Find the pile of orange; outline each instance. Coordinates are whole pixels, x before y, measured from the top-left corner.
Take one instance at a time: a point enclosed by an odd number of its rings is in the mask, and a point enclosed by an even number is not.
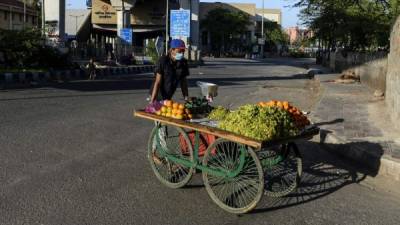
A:
[[[177,102],[173,102],[172,100],[165,100],[163,103],[163,105],[160,110],[156,112],[156,114],[162,116],[177,119],[190,119],[192,118],[192,114],[190,113],[189,109],[185,108],[184,104],[181,104]]]
[[[301,110],[300,110],[296,107],[291,105],[289,102],[285,101],[279,101],[271,100],[273,101],[265,102],[259,102],[258,106],[259,105],[263,107],[277,107],[285,110],[289,112],[294,120],[295,124],[298,128],[303,128],[308,125],[310,125],[310,122],[307,117],[303,114]]]

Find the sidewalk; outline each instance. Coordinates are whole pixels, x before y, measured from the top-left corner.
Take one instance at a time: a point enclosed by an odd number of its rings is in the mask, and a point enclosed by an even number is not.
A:
[[[318,102],[312,115],[312,120],[319,125],[321,129],[320,142],[328,147],[333,152],[350,159],[361,165],[365,166],[369,171],[369,175],[373,176],[382,175],[388,176],[396,180],[400,180],[400,131],[392,128],[390,120],[386,110],[384,100],[375,98],[372,91],[366,86],[360,83],[346,84],[331,82],[339,77],[339,74],[317,74],[314,79],[319,82],[322,93],[320,101]]]

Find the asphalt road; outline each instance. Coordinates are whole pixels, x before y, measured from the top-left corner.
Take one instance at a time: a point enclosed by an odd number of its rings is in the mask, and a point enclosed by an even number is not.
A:
[[[365,177],[362,170],[326,152],[315,142],[301,142],[300,147],[305,159],[304,174],[300,188],[290,196],[280,199],[264,198],[254,212],[240,216],[226,213],[217,207],[208,196],[198,173],[187,188],[175,190],[163,186],[155,177],[146,158],[146,142],[153,123],[131,117],[134,108],[143,108],[152,76],[146,73],[116,80],[80,81],[52,86],[20,90],[4,90],[0,92],[0,225],[35,224],[55,225],[148,224],[211,224],[215,225],[258,224],[400,224],[400,198],[389,193],[375,190],[360,184]],[[265,62],[221,59],[210,61],[200,68],[192,69],[190,94],[195,95],[200,91],[195,86],[195,81],[200,80],[214,82],[220,85],[219,95],[215,100],[215,104],[220,104],[233,108],[246,102],[253,103],[261,100],[276,99],[287,99],[306,110],[311,110],[318,98],[318,87],[302,75],[305,70],[300,66],[307,61],[279,60],[269,60]],[[177,100],[182,95],[177,93]]]

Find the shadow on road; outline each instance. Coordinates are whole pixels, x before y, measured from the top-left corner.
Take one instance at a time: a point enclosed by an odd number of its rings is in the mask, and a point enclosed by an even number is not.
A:
[[[108,91],[135,90],[140,90],[149,89],[153,80],[153,74],[143,74],[137,75],[131,74],[133,75],[116,76],[112,78],[101,79],[94,81],[79,80],[63,83],[52,83],[30,87],[30,89],[49,87],[59,89],[73,90],[85,92]],[[202,78],[198,76],[189,76],[189,83],[190,87],[196,87],[196,81],[206,81],[218,84],[218,85],[223,86],[244,85],[248,82],[257,81],[288,80],[305,79],[309,79],[310,78],[303,74],[296,74],[285,76],[268,76],[268,71],[262,76],[256,76],[249,74],[238,77],[231,77],[230,74],[213,75],[212,73],[205,78]],[[304,68],[306,64],[311,62],[310,60],[306,61],[291,59],[268,59],[263,61],[236,59],[217,59],[215,60],[207,61],[203,68],[216,69],[224,69],[231,66],[267,66],[271,65],[280,66],[291,66]],[[13,87],[8,87],[8,89],[13,89]],[[18,91],[15,87],[13,91]],[[26,87],[21,89],[27,89]]]
[[[88,82],[89,81],[77,81],[68,83],[52,85],[53,88],[73,90],[85,92],[104,91],[132,90],[138,90],[149,89],[154,79],[150,76],[144,77],[136,77],[132,76],[132,77],[120,79],[121,80],[100,80]],[[260,81],[283,80],[289,80],[308,79],[305,75],[301,74],[296,74],[289,76],[262,76],[228,77],[221,77],[193,78],[189,78],[189,87],[197,87],[196,82],[198,81],[202,81],[214,83],[220,86],[228,86],[245,85],[249,82]]]
[[[301,74],[292,74],[294,75],[286,76],[255,76],[235,77],[222,77],[224,78],[218,77],[210,77],[203,79],[195,79],[198,80],[202,80],[210,82],[215,83],[221,86],[236,85],[244,85],[248,82],[260,81],[285,80],[293,80],[308,79],[307,75]],[[195,81],[194,78],[193,80],[189,80],[191,81]]]
[[[349,185],[363,181],[368,176],[376,176],[378,172],[380,163],[378,159],[375,162],[375,168],[367,168],[362,165],[357,165],[354,163],[346,160],[331,156],[329,152],[317,150],[321,147],[324,148],[336,149],[340,148],[345,149],[360,145],[366,145],[378,151],[382,155],[383,151],[378,144],[366,142],[356,142],[348,144],[339,145],[331,144],[323,144],[323,145],[313,142],[302,142],[299,146],[303,156],[303,173],[300,185],[296,191],[284,197],[278,198],[266,197],[265,195],[256,209],[250,213],[259,213],[271,211],[290,207],[303,204],[309,202],[314,201],[327,196]]]
[[[300,184],[296,190],[290,194],[284,197],[276,198],[264,196],[256,208],[250,214],[267,212],[295,206],[307,203],[326,197],[342,189],[349,185],[360,183],[368,176],[375,177],[378,173],[380,165],[379,157],[368,159],[368,164],[373,164],[373,167],[358,164],[347,159],[340,158],[325,150],[342,151],[347,151],[358,146],[365,146],[379,156],[383,156],[383,151],[380,145],[368,142],[354,142],[346,144],[322,144],[312,141],[299,141],[298,145],[303,158],[303,171]],[[204,188],[201,176],[201,170],[198,173],[193,181],[184,188],[188,189]],[[270,174],[277,174],[282,175],[282,169],[268,169],[265,173],[265,177],[266,187],[270,186],[271,178],[276,176]],[[320,123],[317,125],[343,123],[344,119],[339,118],[329,121]],[[284,163],[278,166],[285,169],[286,163]],[[321,138],[325,135],[321,132]],[[296,165],[292,165],[295,169],[296,171]]]
[[[377,166],[373,169],[364,167],[363,165],[359,165],[346,159],[341,159],[320,148],[341,148],[345,149],[360,145],[367,145],[375,149],[380,147],[379,145],[367,142],[356,142],[344,145],[332,145],[328,146],[309,141],[302,141],[298,143],[303,157],[303,172],[299,186],[294,192],[284,197],[276,198],[263,196],[256,209],[248,214],[256,214],[292,207],[321,199],[330,195],[349,185],[359,183],[369,176],[373,177],[377,175],[379,168],[379,161],[375,162]],[[183,188],[190,189],[204,188],[201,176],[201,171],[200,171],[188,185]],[[267,176],[268,170],[265,175]],[[268,181],[266,180],[266,186]]]
[[[153,77],[149,75],[144,76],[142,75],[133,76],[112,80],[105,80],[85,81],[87,80],[69,82],[65,83],[54,83],[44,86],[37,86],[32,88],[44,88],[42,87],[50,88],[70,90],[78,91],[83,92],[95,92],[116,91],[139,90],[149,90],[153,81]],[[194,78],[189,77],[188,82],[189,87],[197,87],[196,82],[201,81],[214,83],[220,86],[235,86],[248,85],[248,82],[262,81],[285,80],[294,80],[309,79],[306,75],[302,74],[295,74],[290,76],[255,76],[233,77],[217,77],[219,76],[205,78],[193,77]],[[17,91],[21,89],[17,89],[12,91]]]
[[[331,121],[325,122],[315,123],[315,126],[329,125],[339,123],[343,123],[344,121],[344,119],[342,118],[338,119],[336,119]]]
[[[301,68],[308,68],[310,65],[315,64],[315,59],[311,59],[305,58],[306,59],[298,58],[299,59],[291,58],[267,58],[263,60],[250,60],[230,58],[207,58],[203,61],[205,61],[205,65],[201,67],[207,67],[234,66],[247,66],[245,65],[254,66],[289,66]]]

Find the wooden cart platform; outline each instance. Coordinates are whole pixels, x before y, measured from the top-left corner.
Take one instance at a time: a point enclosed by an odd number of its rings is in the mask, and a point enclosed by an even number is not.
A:
[[[310,139],[319,134],[319,128],[314,126],[307,129],[300,133],[299,135],[287,138],[278,139],[270,141],[260,141],[240,135],[220,129],[200,124],[187,121],[170,118],[149,113],[147,113],[142,110],[136,111],[134,111],[134,116],[137,117],[160,122],[166,124],[186,129],[189,129],[216,136],[228,140],[246,145],[251,147],[257,150],[267,147],[276,145],[282,143],[286,143],[295,140],[301,139],[305,140]]]

